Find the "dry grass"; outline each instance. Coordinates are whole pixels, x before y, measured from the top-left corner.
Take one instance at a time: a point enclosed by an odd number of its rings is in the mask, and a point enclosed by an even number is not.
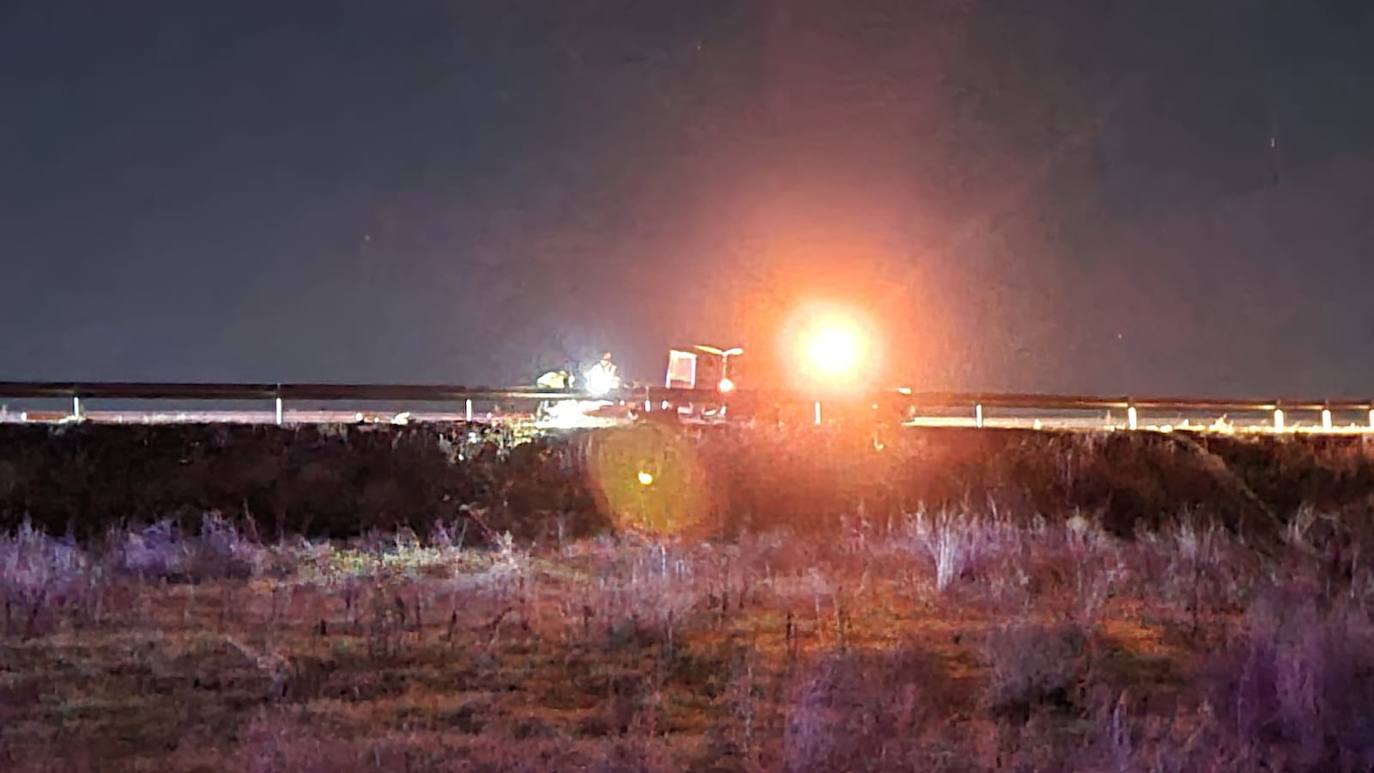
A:
[[[1334,562],[1316,529],[1274,561],[1259,563],[1241,542],[1200,522],[1122,542],[1087,517],[1056,525],[986,513],[949,512],[876,527],[853,520],[825,541],[779,532],[702,543],[626,536],[597,538],[533,552],[505,539],[494,549],[459,548],[443,532],[422,541],[406,533],[350,543],[256,543],[214,517],[197,533],[144,532],[81,549],[25,531],[0,541],[0,587],[9,599],[36,602],[43,624],[13,623],[0,640],[0,758],[12,770],[603,770],[1188,769],[1233,767],[1268,756],[1295,770],[1362,769],[1374,748],[1369,615],[1374,577],[1360,562]],[[35,597],[35,576],[55,585],[62,593]],[[131,538],[143,539],[137,561],[130,560]]]

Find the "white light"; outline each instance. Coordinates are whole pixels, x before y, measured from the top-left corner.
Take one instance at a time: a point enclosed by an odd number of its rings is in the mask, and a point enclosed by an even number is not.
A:
[[[819,401],[814,401],[814,425],[820,425],[822,421],[821,402]]]
[[[1128,426],[1129,430],[1134,430],[1138,429],[1138,413],[1135,406],[1128,406],[1127,412]]]
[[[637,473],[637,479],[641,486],[647,486],[645,487],[652,485],[655,479],[652,473],[642,470]]]
[[[561,400],[552,403],[547,409],[544,420],[539,423],[541,427],[555,429],[565,429],[613,426],[616,420],[590,415],[601,408],[612,404],[606,401]]]
[[[983,408],[982,404],[977,404],[975,407],[975,424],[977,428],[982,428],[984,425],[984,421]]]
[[[728,378],[722,378],[718,383],[718,390],[723,393],[727,393],[732,392],[735,388],[734,382]]]
[[[1332,431],[1332,412],[1328,409],[1323,409],[1321,415],[1322,427],[1324,431]]]
[[[619,379],[601,367],[594,367],[586,372],[587,391],[594,396],[603,396],[619,386]]]
[[[1285,419],[1284,410],[1276,408],[1273,415],[1273,427],[1276,432],[1281,432],[1285,431]]]

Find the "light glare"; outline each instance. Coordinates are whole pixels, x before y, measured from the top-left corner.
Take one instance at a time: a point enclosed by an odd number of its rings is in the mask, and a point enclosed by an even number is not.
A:
[[[601,396],[605,395],[618,386],[618,379],[606,370],[599,367],[595,367],[585,373],[587,391],[594,396]]]
[[[808,345],[808,356],[813,367],[821,374],[832,377],[849,373],[855,369],[860,359],[861,341],[856,331],[849,327],[832,323],[815,332]]]

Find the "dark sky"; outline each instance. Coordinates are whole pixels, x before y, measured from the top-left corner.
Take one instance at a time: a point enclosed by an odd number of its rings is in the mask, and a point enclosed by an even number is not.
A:
[[[10,2],[0,3],[0,378],[501,383],[532,378],[537,368],[611,348],[633,377],[660,379],[667,346],[705,340],[769,351],[780,315],[802,299],[842,300],[883,319],[887,378],[932,388],[1158,393],[1371,395],[1374,381],[1374,5],[1360,0],[811,2],[495,0],[491,2]]]

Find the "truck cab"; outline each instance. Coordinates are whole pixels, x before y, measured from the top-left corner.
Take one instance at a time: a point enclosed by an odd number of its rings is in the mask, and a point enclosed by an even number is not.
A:
[[[743,349],[739,347],[725,348],[702,345],[670,349],[665,383],[668,388],[686,390],[699,394],[700,398],[694,397],[686,403],[677,406],[679,414],[685,417],[707,420],[723,420],[727,412],[729,397],[739,386],[740,371],[739,364]]]

